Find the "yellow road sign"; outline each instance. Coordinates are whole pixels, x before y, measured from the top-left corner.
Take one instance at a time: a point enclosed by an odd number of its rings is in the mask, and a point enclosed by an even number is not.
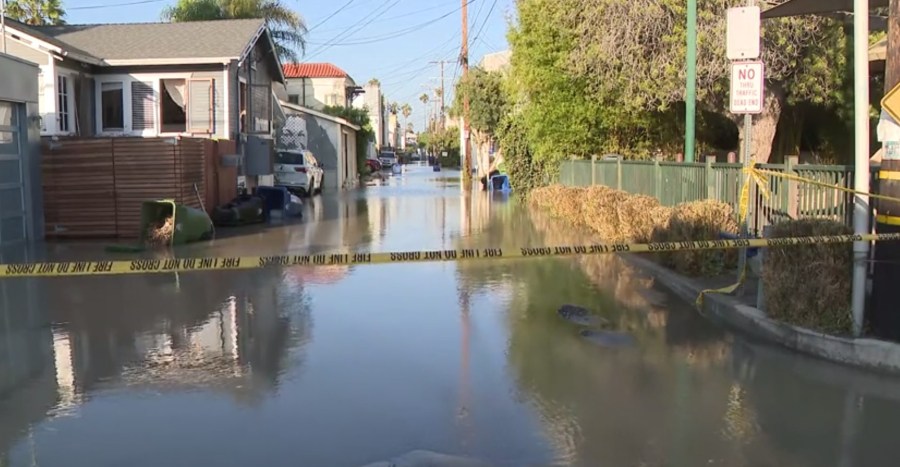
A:
[[[900,83],[899,83],[885,95],[881,101],[881,106],[896,122],[900,123]]]

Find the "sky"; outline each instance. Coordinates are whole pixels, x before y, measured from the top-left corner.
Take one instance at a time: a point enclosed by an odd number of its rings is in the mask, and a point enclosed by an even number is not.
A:
[[[347,71],[358,84],[364,84],[372,78],[380,79],[388,102],[409,103],[414,109],[409,121],[420,131],[427,115],[419,98],[424,92],[433,95],[433,89],[440,87],[440,64],[430,62],[444,60],[446,103],[449,107],[452,100],[452,84],[459,76],[458,60],[461,44],[461,0],[281,0],[284,4],[300,13],[309,29],[307,50],[302,60],[312,62],[330,62]],[[176,0],[63,0],[68,24],[147,22],[159,21],[161,11],[167,6],[174,4]],[[470,65],[477,65],[484,54],[508,49],[506,35],[508,19],[514,12],[514,0],[469,0],[468,8]]]

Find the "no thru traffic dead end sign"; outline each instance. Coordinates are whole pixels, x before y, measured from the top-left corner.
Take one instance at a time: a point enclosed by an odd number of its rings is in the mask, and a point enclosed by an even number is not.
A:
[[[732,63],[731,68],[730,111],[735,114],[759,114],[763,111],[764,89],[764,67],[762,62],[757,61]]]

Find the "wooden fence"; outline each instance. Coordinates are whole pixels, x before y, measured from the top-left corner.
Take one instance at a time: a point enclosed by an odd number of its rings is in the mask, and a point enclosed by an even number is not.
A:
[[[633,193],[654,196],[664,205],[672,206],[685,202],[706,199],[715,199],[729,204],[737,210],[743,177],[741,164],[715,162],[712,157],[704,163],[692,163],[657,161],[591,160],[574,160],[562,162],[559,183],[572,186],[603,185]],[[766,197],[753,190],[753,204],[749,229],[756,234],[761,233],[764,227],[789,218],[826,218],[852,225],[853,196],[841,191],[787,180],[776,176],[767,176],[770,196]],[[796,157],[788,157],[786,164],[764,164],[757,167],[775,172],[785,172],[822,182],[849,188],[853,187],[853,166],[810,165],[798,163]],[[872,168],[872,185],[877,184],[877,168]]]
[[[171,199],[187,206],[213,208],[219,201],[217,196],[206,196],[209,185],[207,180],[214,171],[217,158],[216,142],[193,138],[76,138],[42,142],[42,165],[45,225],[47,238],[136,238],[139,234],[141,203],[146,200]]]

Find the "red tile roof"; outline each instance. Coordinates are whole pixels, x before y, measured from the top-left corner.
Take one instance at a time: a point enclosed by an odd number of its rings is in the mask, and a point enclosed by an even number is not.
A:
[[[283,65],[283,70],[286,78],[338,78],[349,77],[345,71],[334,65],[329,63],[290,63]]]

